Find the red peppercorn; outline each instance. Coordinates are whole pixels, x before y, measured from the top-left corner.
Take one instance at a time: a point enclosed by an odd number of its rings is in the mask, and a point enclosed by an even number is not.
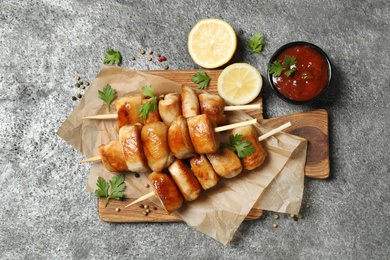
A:
[[[158,60],[159,62],[166,61],[166,56],[162,56],[158,58]]]

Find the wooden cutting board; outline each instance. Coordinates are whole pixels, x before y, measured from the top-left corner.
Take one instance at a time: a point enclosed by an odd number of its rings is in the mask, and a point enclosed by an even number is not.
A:
[[[305,167],[305,176],[317,179],[325,179],[329,177],[330,170],[329,165],[328,126],[328,114],[326,110],[322,109],[287,115],[269,119],[263,119],[263,108],[262,97],[260,96],[252,103],[257,103],[261,104],[261,109],[255,110],[245,111],[264,125],[270,127],[276,127],[290,121],[293,125],[284,131],[304,138],[308,140],[307,160]],[[135,199],[127,199],[118,201],[112,200],[108,203],[107,207],[104,207],[105,202],[105,198],[98,198],[98,213],[101,220],[108,222],[176,222],[181,220],[172,214],[168,215],[164,210],[148,200],[142,205],[146,205],[151,212],[146,217],[143,212],[147,209],[140,208],[139,204],[134,205],[125,209],[124,207]],[[161,76],[194,88],[198,86],[191,81],[192,76],[199,71],[192,70],[182,71],[162,70],[164,71],[144,71],[150,74]],[[222,70],[204,70],[210,76],[211,80],[206,90],[210,93],[217,94],[217,80]],[[251,220],[258,219],[262,214],[262,210],[256,209],[252,209],[249,213],[246,219]]]

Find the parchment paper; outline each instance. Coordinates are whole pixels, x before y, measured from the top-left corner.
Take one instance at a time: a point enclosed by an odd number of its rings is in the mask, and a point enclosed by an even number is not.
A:
[[[192,227],[212,237],[225,245],[232,239],[235,232],[250,211],[252,207],[280,212],[298,214],[301,202],[303,190],[303,168],[306,156],[306,141],[302,138],[287,134],[280,133],[263,141],[268,151],[268,155],[265,162],[258,168],[252,171],[244,171],[238,176],[232,179],[221,179],[217,186],[207,191],[203,191],[196,201],[186,204],[179,210],[174,213]],[[171,81],[164,78],[137,71],[114,66],[104,66],[86,92],[83,98],[60,128],[57,133],[61,138],[88,157],[99,155],[97,146],[119,138],[115,130],[116,120],[81,120],[83,116],[112,113],[116,113],[113,103],[109,113],[105,103],[98,98],[98,90],[102,90],[106,84],[110,84],[117,92],[117,99],[125,95],[139,93],[142,86],[150,85],[154,87],[156,95],[165,94],[175,92],[181,92],[181,83]],[[151,191],[151,187],[146,189],[145,184],[149,182],[146,174],[141,174],[140,179],[131,174],[125,174],[125,196],[129,198],[137,198]],[[96,188],[96,180],[100,176],[107,180],[111,179],[114,173],[108,172],[101,163],[97,162],[92,165],[87,184],[86,190],[93,193]],[[252,118],[241,111],[228,112],[229,124]],[[271,130],[256,124],[258,131],[264,133]],[[156,199],[152,199],[156,204],[160,202]]]

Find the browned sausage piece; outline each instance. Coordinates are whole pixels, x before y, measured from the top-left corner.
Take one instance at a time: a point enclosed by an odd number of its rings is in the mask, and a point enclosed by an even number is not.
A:
[[[195,177],[189,166],[180,159],[176,159],[168,168],[168,170],[173,178],[181,193],[186,201],[194,201],[199,195],[201,190],[201,186]]]
[[[115,102],[115,106],[117,110],[118,117],[117,124],[117,129],[118,133],[121,127],[125,125],[139,123],[143,123],[143,120],[139,111],[138,110],[142,103],[143,96],[134,96],[130,97],[125,97]]]
[[[171,176],[169,174],[153,172],[148,177],[154,188],[155,193],[166,210],[169,214],[178,209],[182,206],[184,200],[179,190]]]
[[[232,134],[239,134],[243,136],[243,141],[249,141],[252,145],[254,147],[255,151],[252,155],[249,155],[242,159],[241,160],[242,163],[244,168],[248,170],[252,170],[260,166],[264,161],[267,155],[267,151],[261,142],[258,141],[258,134],[254,126],[250,125],[248,126],[247,126],[236,128],[232,130]]]
[[[173,161],[174,157],[169,148],[167,140],[168,127],[165,123],[161,122],[153,122],[143,126],[141,132],[141,138],[143,146],[145,156],[148,164],[151,169],[156,172],[161,172],[163,169],[168,167]]]
[[[198,96],[195,90],[191,88],[186,86],[182,86],[181,100],[182,104],[181,109],[182,107],[182,115],[187,118],[190,117],[201,114],[200,113],[200,109]]]
[[[172,123],[168,131],[168,144],[172,153],[176,158],[180,159],[184,159],[189,158],[195,155],[195,149],[191,141],[188,128],[187,119],[182,116],[178,116]]]
[[[123,153],[121,143],[117,140],[113,140],[115,141],[112,141],[107,144],[103,144],[98,147],[100,154],[101,159],[103,164],[106,168],[108,170],[112,172],[117,172],[126,171],[128,170]]]
[[[218,176],[214,170],[210,163],[205,156],[206,155],[200,154],[202,155],[197,155],[191,158],[190,161],[191,168],[195,176],[201,185],[204,190],[206,190],[215,186],[218,182]]]
[[[199,154],[203,154],[212,153],[216,152],[220,146],[220,134],[215,131],[216,124],[207,115],[203,114],[202,115],[194,116],[187,119],[189,132],[191,140],[196,152]]]
[[[175,119],[182,114],[181,105],[181,97],[179,93],[171,93],[166,95],[165,95],[164,99],[159,101],[159,108],[160,116],[164,123],[166,123],[169,127]]]
[[[149,169],[143,149],[141,138],[141,134],[142,124],[135,124],[133,125],[127,125],[122,127],[119,131],[119,137],[122,147],[124,158],[128,169],[133,172],[145,172],[149,170]]]
[[[226,148],[221,148],[223,149],[218,150],[218,152],[211,154],[207,154],[207,157],[209,160],[216,173],[220,176],[224,178],[232,178],[236,176],[241,173],[243,168],[241,164],[241,162],[238,156],[232,151]]]
[[[207,93],[203,93],[198,96],[199,97],[200,109],[202,114],[206,114],[213,120],[214,120],[217,126],[225,125],[227,121],[226,116],[224,113],[225,102],[224,99],[217,95]]]

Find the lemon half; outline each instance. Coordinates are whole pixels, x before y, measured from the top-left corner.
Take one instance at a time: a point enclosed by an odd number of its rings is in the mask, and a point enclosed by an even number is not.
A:
[[[219,95],[228,103],[234,105],[242,105],[247,104],[254,100],[260,93],[263,83],[262,77],[259,71],[254,67],[246,63],[235,63],[225,68],[221,73],[218,79],[217,87]]]
[[[236,50],[237,44],[237,37],[235,32],[231,25],[224,21],[223,20],[211,18],[212,19],[205,19],[198,22],[192,29],[189,34],[188,41],[188,49],[191,57],[195,63],[205,68],[217,68],[227,63],[233,56]]]

